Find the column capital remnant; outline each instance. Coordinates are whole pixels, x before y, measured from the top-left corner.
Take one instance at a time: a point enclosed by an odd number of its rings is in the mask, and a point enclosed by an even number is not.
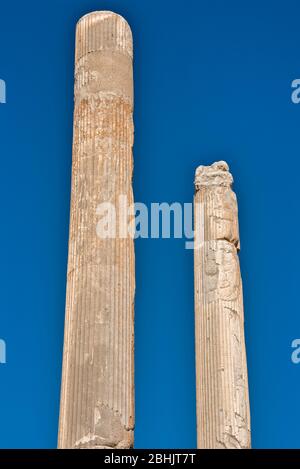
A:
[[[231,186],[233,182],[233,178],[230,172],[229,173],[229,168],[228,164],[224,161],[218,161],[209,166],[201,165],[197,167],[195,174],[195,187],[197,191],[203,186]]]

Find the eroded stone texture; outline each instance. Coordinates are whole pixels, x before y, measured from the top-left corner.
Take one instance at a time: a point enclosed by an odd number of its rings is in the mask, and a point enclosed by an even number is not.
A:
[[[102,203],[110,202],[116,205],[117,219],[123,219],[122,207],[117,202],[120,194],[127,197],[129,206],[133,201],[132,187],[133,103],[132,53],[132,36],[129,26],[123,18],[111,12],[94,12],[83,17],[78,23],[76,34],[74,129],[73,145],[72,184],[65,331],[58,447],[63,448],[127,448],[133,445],[134,412],[133,349],[134,292],[135,287],[133,239],[128,235],[122,238],[102,239],[97,235],[97,207]]]
[[[209,166],[199,166],[196,171],[195,180],[194,214],[195,218],[195,246],[194,255],[196,367],[197,411],[197,439],[199,448],[250,448],[250,420],[246,355],[244,335],[244,321],[242,287],[238,256],[239,242],[238,213],[236,197],[231,188],[233,180],[226,163],[221,161]]]

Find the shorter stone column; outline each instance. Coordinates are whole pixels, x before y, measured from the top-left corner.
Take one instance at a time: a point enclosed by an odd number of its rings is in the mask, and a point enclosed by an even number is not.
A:
[[[244,335],[244,320],[242,286],[238,255],[239,245],[238,213],[236,197],[231,188],[233,180],[227,164],[221,161],[209,166],[199,166],[196,171],[195,180],[194,215],[195,245],[194,254],[196,367],[197,417],[197,434],[198,448],[250,448],[250,419],[246,355]]]

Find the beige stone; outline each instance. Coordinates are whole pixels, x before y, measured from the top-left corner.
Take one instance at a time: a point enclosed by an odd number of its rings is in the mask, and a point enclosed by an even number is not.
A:
[[[199,448],[250,448],[250,420],[246,355],[244,335],[244,320],[242,286],[238,255],[239,245],[238,213],[236,197],[231,188],[233,180],[226,163],[221,161],[209,166],[199,166],[196,171],[195,180],[194,215],[195,245],[194,256],[195,296],[196,381],[197,405],[197,439]]]
[[[123,210],[118,204],[118,195],[126,196],[129,204],[133,203],[132,182],[133,109],[132,36],[127,22],[120,16],[111,12],[91,12],[78,22],[76,32],[74,128],[73,143],[72,184],[64,347],[58,448],[128,448],[133,446],[134,412],[134,361],[133,357],[134,337],[134,297],[135,285],[133,240],[128,234],[124,238],[104,239],[99,237],[96,230],[98,218],[97,207],[102,203],[110,202]],[[118,213],[118,218],[127,214]]]

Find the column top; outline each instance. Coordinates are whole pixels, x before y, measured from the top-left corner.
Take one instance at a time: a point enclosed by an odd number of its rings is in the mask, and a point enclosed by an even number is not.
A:
[[[219,161],[207,166],[201,165],[197,167],[195,174],[195,180],[194,182],[196,191],[199,190],[201,186],[225,186],[230,187],[233,182],[233,178],[229,170],[228,164],[224,161]]]
[[[87,14],[80,18],[76,27],[76,44],[75,63],[82,57],[90,52],[101,51],[108,51],[124,53],[132,58],[133,56],[133,49],[132,32],[126,20],[119,14],[109,11],[95,11]]]

